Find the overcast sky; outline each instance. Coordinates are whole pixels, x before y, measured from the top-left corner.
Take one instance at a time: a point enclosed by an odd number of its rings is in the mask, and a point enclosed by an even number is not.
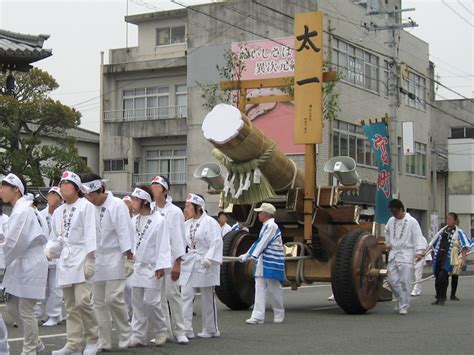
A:
[[[104,51],[106,55],[109,49],[126,47],[126,26],[124,20],[127,10],[127,0],[47,0],[0,0],[0,29],[35,34],[44,33],[52,36],[46,42],[44,47],[53,49],[53,56],[45,60],[38,62],[37,66],[51,73],[61,86],[52,96],[66,104],[77,108],[83,115],[81,126],[88,129],[99,131],[99,76],[100,52]],[[409,31],[430,44],[430,59],[435,63],[439,80],[447,86],[467,97],[472,97],[474,88],[474,35],[474,0],[404,0],[403,8],[415,7],[417,10],[403,16],[413,18],[420,26]],[[168,0],[129,0],[128,13],[133,14],[153,11],[157,9],[168,9],[174,5]],[[129,25],[129,46],[135,46],[137,42],[136,26]],[[438,94],[442,97],[452,99],[461,97],[440,87]],[[180,2],[190,4],[197,1],[181,0]]]

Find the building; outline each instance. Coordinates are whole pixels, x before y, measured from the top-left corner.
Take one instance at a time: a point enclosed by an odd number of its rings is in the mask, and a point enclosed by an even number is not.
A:
[[[290,18],[296,13],[319,10],[325,13],[325,28],[330,35],[325,35],[325,58],[331,58],[334,68],[342,73],[339,104],[341,111],[333,125],[325,123],[323,144],[318,147],[318,182],[326,185],[330,179],[321,169],[330,156],[349,155],[357,161],[359,174],[367,184],[365,191],[372,197],[377,173],[370,145],[356,121],[365,118],[381,117],[389,113],[388,87],[388,72],[391,61],[388,30],[367,34],[359,24],[366,16],[367,11],[380,10],[379,1],[371,1],[369,8],[366,1],[337,0],[317,3],[309,0],[298,0],[279,2],[243,0],[231,3],[216,3],[170,11],[164,11],[126,17],[126,21],[138,26],[138,47],[111,50],[108,64],[102,64],[103,112],[101,134],[101,170],[116,190],[131,189],[134,184],[149,180],[155,174],[169,175],[177,188],[173,194],[183,198],[185,191],[206,192],[205,183],[192,178],[193,171],[202,163],[213,159],[211,154],[212,146],[202,137],[201,124],[208,111],[203,105],[202,84],[213,84],[220,80],[216,66],[225,66],[224,54],[236,43],[258,43],[263,40],[278,45],[279,41],[293,36],[294,21]],[[398,164],[400,196],[411,212],[421,223],[425,231],[429,228],[431,168],[429,129],[433,91],[432,82],[433,68],[428,59],[429,45],[404,30],[400,32],[400,62],[405,64],[406,74],[400,80],[401,93],[397,121],[399,142],[401,142],[401,121],[414,121],[415,155],[406,157],[401,154],[401,146],[392,153]],[[217,213],[217,196],[207,196],[209,212]],[[301,150],[288,154],[300,167],[304,158]],[[385,23],[385,15],[373,15],[372,19]],[[367,196],[361,196],[361,201],[368,202]],[[366,208],[369,212],[374,205],[367,204]],[[400,0],[392,0],[400,6]]]
[[[434,220],[438,225],[446,222],[445,217],[447,212],[453,211],[459,215],[461,228],[474,235],[474,157],[474,106],[472,100],[462,99],[458,100],[439,100],[434,102],[431,119],[432,155],[432,167],[433,185],[432,196]]]

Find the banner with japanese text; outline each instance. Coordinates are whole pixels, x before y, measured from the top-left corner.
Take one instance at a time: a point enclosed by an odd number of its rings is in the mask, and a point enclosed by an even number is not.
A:
[[[391,173],[390,150],[387,127],[385,122],[370,123],[372,124],[363,125],[364,132],[370,143],[376,159],[378,170],[377,188],[376,192],[375,211],[375,222],[381,224],[386,224],[391,216],[388,206],[389,201],[392,199],[391,182]]]

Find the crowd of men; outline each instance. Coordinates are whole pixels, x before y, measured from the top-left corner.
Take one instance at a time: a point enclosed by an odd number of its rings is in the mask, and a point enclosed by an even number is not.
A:
[[[22,328],[24,338],[22,355],[41,353],[46,348],[38,336],[38,320],[48,316],[42,326],[54,326],[62,321],[62,305],[65,309],[67,338],[64,348],[53,351],[52,355],[93,354],[110,350],[164,345],[168,341],[186,345],[194,337],[211,338],[220,337],[214,289],[220,282],[220,266],[223,260],[223,236],[230,231],[245,228],[240,222],[230,228],[224,213],[220,213],[217,221],[207,214],[203,196],[191,193],[187,195],[184,211],[175,205],[169,193],[171,185],[165,177],[157,176],[148,185],[135,188],[131,195],[121,199],[106,190],[105,182],[100,176],[93,174],[82,179],[75,172],[65,171],[58,186],[51,187],[47,195],[48,206],[40,212],[34,198],[29,197],[23,179],[13,174],[7,175],[2,181],[0,198],[13,207],[10,217],[0,213],[0,268],[4,268],[3,288],[7,298],[7,312]],[[389,251],[388,266],[388,282],[398,302],[396,310],[406,316],[410,303],[410,295],[415,291],[412,282],[419,264],[432,254],[434,273],[436,277],[436,306],[445,304],[449,276],[457,275],[465,268],[467,251],[471,246],[469,237],[457,226],[458,220],[456,213],[448,213],[447,224],[428,244],[417,221],[406,212],[401,201],[392,199],[389,206],[393,216],[385,227],[386,244]],[[255,303],[248,324],[264,324],[266,297],[270,297],[274,314],[273,323],[283,323],[285,315],[281,283],[285,278],[285,256],[281,233],[273,217],[276,211],[274,205],[263,203],[256,211],[262,226],[258,239],[238,260],[243,263],[255,259]],[[195,295],[200,290],[202,329],[196,334],[193,328],[193,310]],[[0,341],[6,339],[6,328],[0,317]],[[113,344],[113,328],[119,343]]]

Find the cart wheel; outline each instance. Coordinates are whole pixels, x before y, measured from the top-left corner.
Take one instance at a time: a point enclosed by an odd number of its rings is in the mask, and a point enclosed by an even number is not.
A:
[[[332,265],[332,288],[336,302],[347,314],[363,314],[376,305],[382,288],[382,277],[370,277],[367,272],[372,268],[382,268],[383,264],[382,255],[377,242],[376,238],[366,231],[360,230],[356,230],[351,232],[342,238],[339,244],[337,252]]]
[[[221,267],[220,276],[220,286],[216,287],[216,294],[220,301],[232,310],[245,310],[254,304],[255,288],[253,273],[255,263],[251,262],[245,263],[233,262],[231,263],[223,263]],[[223,255],[226,256],[236,257],[248,251],[248,250],[256,239],[246,231],[233,231],[226,234],[223,241]]]

